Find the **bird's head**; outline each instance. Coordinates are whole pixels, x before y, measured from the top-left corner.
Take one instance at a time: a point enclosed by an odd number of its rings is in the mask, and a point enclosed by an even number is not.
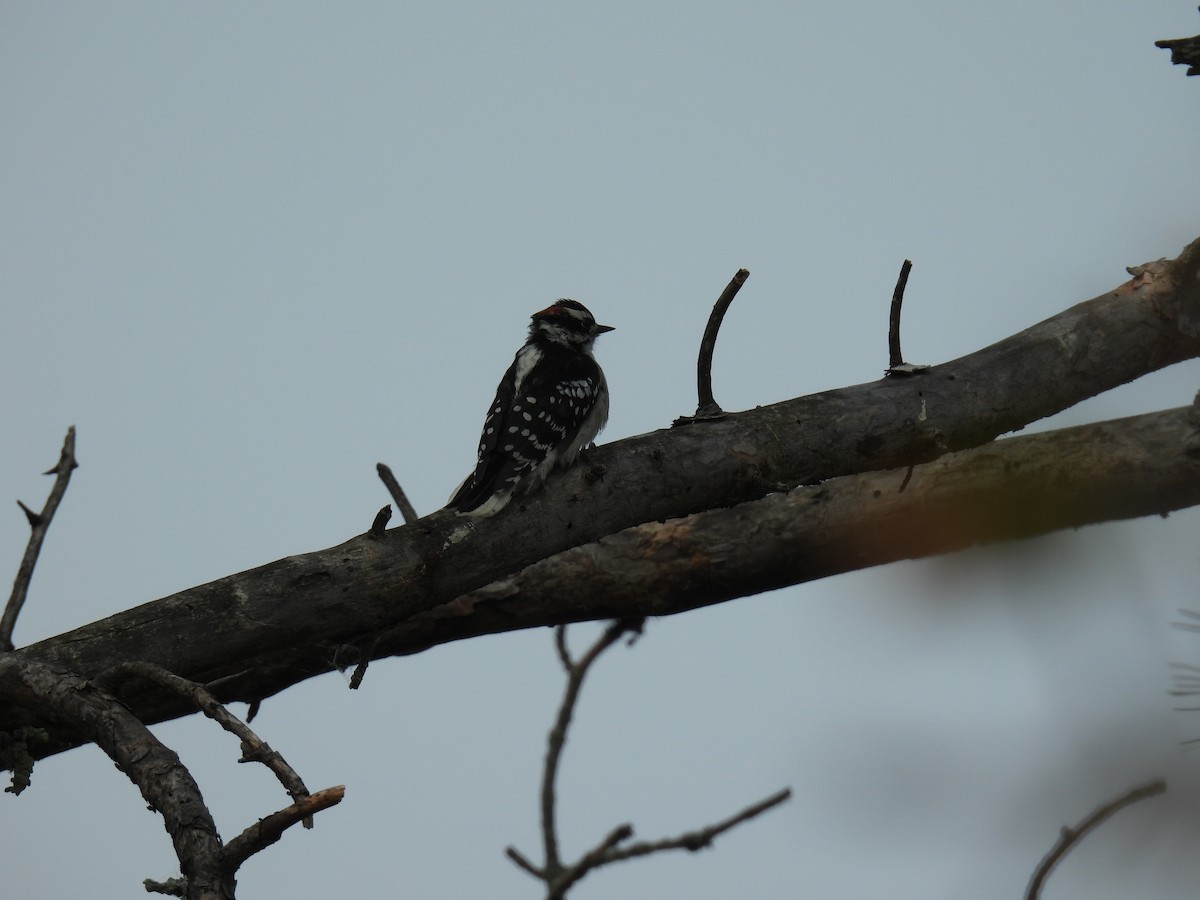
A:
[[[575,349],[588,349],[598,335],[613,330],[612,326],[597,324],[590,311],[579,302],[569,299],[559,299],[552,305],[534,314],[531,318],[530,337],[563,345]]]

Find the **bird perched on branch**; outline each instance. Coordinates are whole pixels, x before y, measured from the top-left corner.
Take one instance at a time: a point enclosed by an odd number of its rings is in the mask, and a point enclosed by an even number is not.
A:
[[[528,338],[504,376],[484,422],[475,469],[454,493],[448,504],[462,515],[489,516],[504,508],[512,497],[538,487],[555,467],[568,468],[599,433],[608,418],[609,399],[605,376],[591,353],[595,337],[614,328],[597,324],[591,313],[578,301],[562,299],[532,315]]]

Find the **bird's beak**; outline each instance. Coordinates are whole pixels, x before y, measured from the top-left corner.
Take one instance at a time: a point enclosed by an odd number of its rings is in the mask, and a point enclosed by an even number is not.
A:
[[[615,330],[614,326],[610,326],[597,324],[595,326],[595,334],[599,334],[609,332]]]

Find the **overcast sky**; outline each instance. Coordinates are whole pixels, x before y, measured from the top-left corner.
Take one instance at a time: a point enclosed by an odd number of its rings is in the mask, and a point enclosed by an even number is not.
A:
[[[3,278],[0,372],[0,572],[15,573],[28,533],[14,499],[41,506],[67,425],[76,424],[80,465],[47,542],[15,640],[22,645],[236,571],[338,543],[365,530],[387,498],[373,465],[389,462],[422,514],[438,508],[470,468],[484,411],[535,310],[570,295],[617,329],[596,346],[613,394],[607,441],[656,429],[693,410],[695,353],[712,301],[739,266],[753,272],[723,327],[713,375],[718,401],[734,410],[878,378],[887,362],[886,309],[903,258],[915,261],[905,304],[905,357],[934,364],[978,349],[1125,281],[1124,267],[1175,254],[1200,234],[1200,86],[1152,42],[1200,31],[1194,3],[1184,2],[865,3],[426,3],[0,3],[0,268]],[[713,822],[787,785],[795,799],[702,852],[641,860],[590,875],[572,897],[1017,898],[1061,827],[1138,782],[1165,775],[1172,789],[1103,826],[1054,873],[1047,898],[1193,896],[1200,877],[1200,751],[1180,744],[1200,735],[1200,714],[1172,712],[1170,662],[1200,663],[1200,637],[1171,629],[1181,607],[1200,608],[1200,517],[1195,511],[850,575],[650,623],[637,647],[610,651],[585,689],[560,776],[563,853],[573,857],[625,820],[648,840]],[[539,886],[502,856],[508,843],[537,855],[537,778],[562,683],[548,630],[476,640],[372,665],[361,691],[328,674],[266,702],[255,725],[315,789],[345,783],[347,799],[242,868],[241,897],[536,898]],[[44,898],[142,896],[141,880],[178,873],[160,818],[94,746],[41,762],[25,794],[0,798],[5,895]],[[195,716],[154,729],[193,768],[226,839],[288,801],[265,769],[236,765],[237,742]],[[1200,385],[1194,360],[1097,398],[1036,427],[1050,427],[1185,405]]]

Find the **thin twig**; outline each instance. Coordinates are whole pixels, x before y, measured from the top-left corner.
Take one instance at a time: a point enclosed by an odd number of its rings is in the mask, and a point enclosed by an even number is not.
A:
[[[298,803],[310,795],[299,774],[274,750],[243,722],[234,715],[203,686],[174,674],[154,664],[138,661],[126,661],[115,666],[97,679],[101,684],[110,685],[129,677],[142,678],[189,698],[199,710],[241,740],[242,757],[238,762],[260,762],[273,772],[292,799]],[[311,818],[305,821],[305,828],[312,828]]]
[[[41,513],[35,513],[22,503],[18,502],[31,527],[31,535],[14,583],[13,590],[0,622],[0,652],[11,651],[14,647],[11,638],[18,617],[26,599],[30,583],[42,544],[57,508],[65,493],[72,472],[78,465],[75,455],[76,432],[74,426],[69,426],[58,463],[44,474],[55,474],[56,479]]]
[[[537,867],[514,847],[510,846],[506,848],[506,855],[518,866],[540,880],[544,880],[545,876],[544,872]]]
[[[568,890],[588,873],[608,861],[607,857],[618,844],[630,838],[633,834],[633,827],[628,824],[623,824],[613,829],[599,844],[583,856],[574,864],[563,871],[557,877],[547,880],[548,888],[547,900],[564,900]]]
[[[765,799],[746,808],[734,815],[722,821],[698,830],[686,833],[674,838],[668,838],[653,842],[642,842],[610,851],[601,862],[605,864],[671,849],[685,849],[693,852],[709,846],[714,838],[740,824],[754,818],[789,799],[792,793],[790,788],[786,788]]]
[[[590,667],[603,651],[615,643],[627,632],[641,627],[641,620],[622,619],[611,624],[577,663],[571,660],[565,639],[566,625],[556,628],[556,646],[561,661],[568,674],[567,684],[554,725],[549,734],[541,790],[542,835],[545,854],[545,872],[552,878],[562,870],[558,849],[555,819],[555,784],[559,762],[580,689]]]
[[[566,625],[560,626],[555,630],[555,647],[559,660],[567,674],[567,683],[555,723],[548,736],[541,794],[542,830],[545,858],[545,865],[539,868],[513,846],[506,847],[506,854],[516,865],[546,884],[546,900],[564,900],[570,888],[591,871],[613,862],[671,849],[687,849],[693,851],[709,846],[715,837],[783,802],[791,796],[791,789],[785,789],[716,824],[672,838],[636,844],[622,849],[618,846],[634,835],[633,825],[626,823],[613,828],[602,840],[573,863],[564,866],[560,858],[555,820],[555,783],[559,762],[582,683],[590,667],[602,653],[629,632],[635,637],[640,634],[644,619],[634,618],[615,621],[577,661],[572,658],[566,639]]]
[[[387,488],[406,524],[410,524],[418,520],[419,516],[409,501],[390,468],[385,463],[377,463],[377,473]]]
[[[717,336],[724,317],[733,300],[749,276],[749,270],[739,269],[717,300],[709,317],[700,347],[697,366],[698,404],[694,419],[717,418],[725,414],[714,398],[712,390],[712,362]]]
[[[235,871],[249,857],[278,841],[286,829],[302,821],[308,826],[314,814],[340,803],[345,793],[345,786],[339,785],[307,795],[288,807],[259,820],[225,845],[222,852],[223,859],[231,871]]]
[[[889,326],[889,369],[904,365],[903,357],[901,352],[900,331],[901,311],[904,293],[906,285],[912,265],[911,260],[905,259],[902,266],[894,291],[890,309]]]
[[[1105,804],[1094,811],[1074,828],[1064,827],[1061,831],[1059,839],[1035,870],[1025,896],[1026,900],[1038,900],[1044,883],[1053,869],[1074,846],[1089,832],[1120,810],[1141,800],[1164,793],[1166,789],[1165,781],[1157,779],[1147,784],[1133,789]]]
[[[903,359],[901,351],[900,331],[901,313],[905,289],[912,264],[907,258],[903,263],[892,298],[889,319],[889,366],[884,376],[907,376],[916,374],[930,369],[928,365],[907,363]]]

